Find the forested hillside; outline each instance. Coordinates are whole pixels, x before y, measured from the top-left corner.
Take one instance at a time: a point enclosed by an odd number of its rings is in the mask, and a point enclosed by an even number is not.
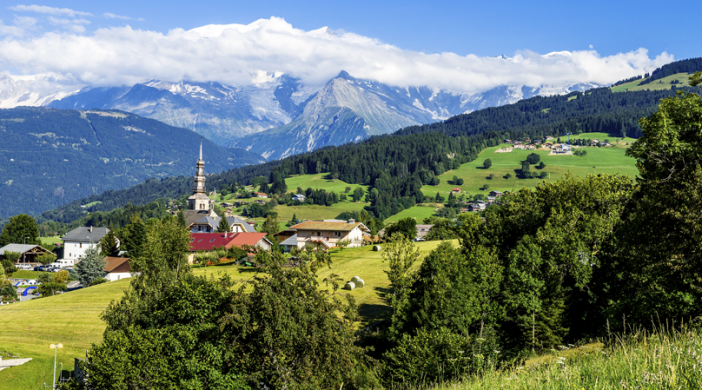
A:
[[[614,93],[608,88],[596,88],[583,93],[575,92],[564,96],[538,97],[527,99],[511,105],[486,109],[467,114],[455,116],[443,122],[420,126],[414,126],[399,130],[396,134],[401,135],[434,132],[443,132],[452,136],[480,134],[492,130],[508,132],[521,131],[536,135],[573,133],[604,132],[619,136],[638,138],[641,134],[638,120],[654,112],[660,100],[675,93],[669,90]]]
[[[193,131],[169,126],[157,121],[118,111],[83,111],[28,107],[0,110],[0,200],[3,205],[0,218],[22,213],[37,214],[80,198],[137,184],[150,177],[162,177],[189,174],[193,171],[198,154],[200,136]],[[219,172],[244,165],[260,163],[264,159],[241,149],[224,149],[204,139],[203,146],[210,172]]]
[[[702,57],[699,58],[687,59],[686,60],[678,61],[665,65],[651,73],[651,76],[642,81],[639,85],[644,85],[663,78],[680,73],[686,73],[691,74],[697,71],[702,71]]]
[[[235,182],[247,184],[255,177],[262,176],[273,178],[273,171],[285,177],[296,174],[328,172],[335,173],[345,182],[372,186],[370,211],[377,217],[385,218],[424,200],[420,188],[435,181],[435,177],[463,163],[473,160],[483,148],[496,145],[504,139],[526,136],[536,138],[568,132],[575,134],[583,132],[608,132],[618,136],[624,132],[630,136],[640,135],[638,120],[654,112],[660,99],[672,95],[674,91],[645,91],[612,93],[607,87],[565,96],[535,97],[512,105],[485,109],[430,125],[405,128],[392,135],[378,136],[356,143],[322,149],[259,165],[242,167],[208,177],[207,189],[217,189]],[[91,207],[92,211],[106,211],[128,203],[145,204],[160,198],[176,197],[190,192],[191,177],[178,177],[147,181],[128,189],[95,195],[43,214],[48,219],[69,223],[84,214],[81,204],[100,202]]]

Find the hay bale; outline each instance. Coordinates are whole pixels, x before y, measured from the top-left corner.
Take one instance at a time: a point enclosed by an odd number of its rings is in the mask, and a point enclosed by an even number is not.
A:
[[[355,289],[356,286],[354,282],[347,282],[344,287],[345,290],[351,290]]]
[[[377,252],[381,251],[381,247],[380,245],[377,245],[373,246],[373,251],[379,251]]]
[[[359,280],[361,280],[361,278],[357,276],[353,276],[355,277],[351,278],[351,282],[355,282],[354,283],[358,281]]]
[[[358,278],[356,282],[354,282],[356,287],[360,288],[364,287],[365,283],[362,279]]]

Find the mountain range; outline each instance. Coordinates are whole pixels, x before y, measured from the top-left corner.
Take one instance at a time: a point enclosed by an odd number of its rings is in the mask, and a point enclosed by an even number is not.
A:
[[[243,87],[235,87],[216,82],[168,82],[155,80],[130,86],[87,88],[42,104],[55,108],[70,109],[116,109],[159,120],[172,126],[190,128],[220,145],[241,147],[270,159],[276,159],[326,146],[361,140],[373,135],[392,133],[400,128],[444,120],[452,116],[485,108],[504,105],[535,96],[557,95],[586,90],[599,85],[589,83],[563,86],[501,86],[482,93],[470,94],[431,89],[427,87],[396,87],[370,80],[355,78],[342,70],[338,76],[330,80],[321,89],[303,85],[300,80],[284,74],[268,74],[255,84]]]

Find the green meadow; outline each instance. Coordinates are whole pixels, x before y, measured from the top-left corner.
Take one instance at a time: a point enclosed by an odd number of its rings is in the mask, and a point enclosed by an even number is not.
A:
[[[356,187],[361,187],[366,194],[368,190],[368,186],[357,184],[350,184],[340,180],[334,180],[324,178],[330,173],[319,173],[321,174],[307,175],[298,175],[285,179],[288,188],[288,192],[296,193],[298,187],[304,190],[308,188],[317,189],[324,189],[328,192],[334,192],[338,194],[344,193],[346,187],[352,187],[348,194],[352,193]]]
[[[670,89],[672,86],[671,81],[676,80],[680,82],[679,84],[675,84],[677,88],[689,86],[689,75],[686,73],[679,73],[665,77],[659,80],[656,80],[648,84],[641,85],[637,85],[644,80],[637,80],[610,88],[614,92],[649,90],[659,90]]]
[[[439,177],[441,181],[439,185],[435,186],[426,185],[421,188],[425,196],[434,197],[438,191],[446,197],[453,188],[460,187],[464,193],[472,195],[481,193],[486,194],[491,190],[508,191],[514,191],[524,188],[533,188],[544,179],[516,179],[516,174],[521,168],[521,163],[531,153],[538,153],[546,166],[543,170],[550,175],[544,180],[558,180],[569,172],[573,175],[583,177],[589,174],[597,174],[601,173],[629,175],[633,178],[637,173],[634,159],[626,156],[624,148],[616,147],[584,147],[588,154],[583,157],[572,155],[556,155],[550,156],[547,150],[534,151],[530,150],[514,149],[509,153],[495,153],[495,151],[508,146],[505,144],[485,149],[476,160],[462,165],[458,169],[447,171]],[[448,183],[455,176],[464,179],[464,184],[459,186]],[[486,158],[491,158],[492,166],[488,169],[483,169],[483,163]],[[601,133],[588,133],[584,138],[595,138],[595,134],[607,134]],[[486,191],[480,190],[486,183],[490,188]],[[533,173],[541,171],[532,166]],[[512,175],[508,180],[503,177],[508,174]],[[493,179],[486,178],[491,174],[495,174]],[[612,142],[615,137],[608,137]]]

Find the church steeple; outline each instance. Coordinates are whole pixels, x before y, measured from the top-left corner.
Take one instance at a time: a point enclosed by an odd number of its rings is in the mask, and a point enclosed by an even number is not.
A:
[[[202,138],[201,136],[200,145],[199,158],[196,164],[196,173],[194,178],[193,191],[193,195],[188,198],[188,208],[191,210],[205,210],[209,209],[209,199],[206,194],[205,182],[204,163],[202,152]]]

